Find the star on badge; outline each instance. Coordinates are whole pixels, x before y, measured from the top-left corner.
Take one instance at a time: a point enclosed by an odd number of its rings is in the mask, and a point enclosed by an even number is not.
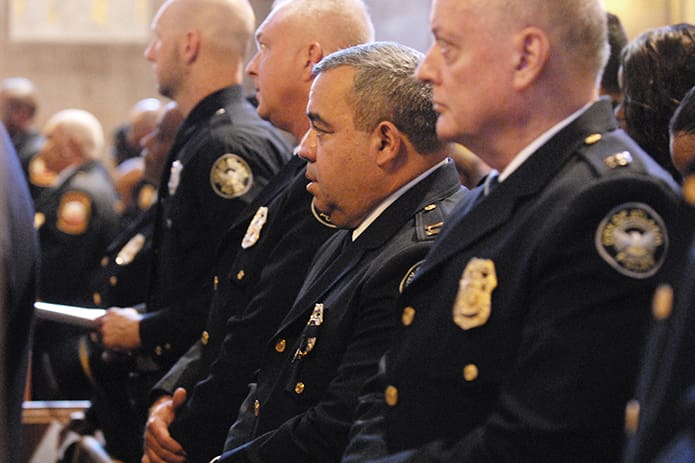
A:
[[[249,191],[253,183],[253,175],[251,169],[244,159],[235,154],[227,153],[218,158],[213,165],[210,174],[210,182],[214,192],[219,196],[226,199],[232,199],[243,195]]]

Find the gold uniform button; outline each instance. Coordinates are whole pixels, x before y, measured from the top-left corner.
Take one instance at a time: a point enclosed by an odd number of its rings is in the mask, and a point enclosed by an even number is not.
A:
[[[93,295],[93,301],[96,305],[100,306],[102,302],[102,297],[100,293],[99,292],[95,292]]]
[[[118,282],[118,278],[116,276],[112,276],[109,278],[109,282],[112,287],[114,287],[116,286]]]
[[[161,346],[157,345],[154,349],[154,352],[156,356],[161,356],[163,352],[163,350]]]
[[[625,430],[629,433],[635,434],[638,426],[640,410],[640,405],[638,401],[633,399],[628,402],[625,409]]]
[[[304,392],[305,386],[303,382],[298,382],[295,386],[294,390],[296,394],[301,394]]]
[[[585,138],[584,143],[587,145],[592,145],[598,142],[602,139],[602,135],[598,133],[597,133],[589,135]]]
[[[106,267],[107,266],[109,261],[109,257],[108,256],[104,256],[101,260],[100,263],[102,267]]]
[[[430,204],[424,207],[425,212],[426,211],[431,211],[435,209],[436,209],[437,205],[435,204]]]
[[[240,270],[237,274],[236,277],[238,281],[239,281],[243,280],[245,276],[245,272],[244,270]]]
[[[254,403],[254,416],[258,417],[260,412],[260,402],[257,400],[255,400]]]
[[[663,284],[658,286],[654,294],[652,304],[652,311],[654,319],[658,321],[662,321],[668,319],[672,313],[673,301],[673,288],[667,284]]]
[[[478,367],[473,364],[469,364],[464,367],[463,372],[464,379],[468,382],[470,382],[474,381],[478,378],[479,372]]]
[[[410,326],[413,322],[416,311],[413,307],[407,306],[409,307],[404,308],[402,315],[402,324],[405,326]]]
[[[164,349],[168,351],[169,350],[170,350],[172,346],[171,345],[170,343],[165,343],[164,348]]]
[[[219,279],[217,275],[215,275],[213,279],[214,289],[215,291],[217,288],[219,283]]]
[[[398,390],[395,386],[389,385],[385,390],[385,401],[388,406],[393,407],[397,405],[398,401]]]
[[[275,350],[279,353],[283,353],[285,351],[286,345],[286,341],[285,339],[282,339],[278,340],[275,346]]]
[[[204,346],[208,344],[209,342],[210,336],[208,332],[207,331],[203,331],[201,337],[201,341]]]

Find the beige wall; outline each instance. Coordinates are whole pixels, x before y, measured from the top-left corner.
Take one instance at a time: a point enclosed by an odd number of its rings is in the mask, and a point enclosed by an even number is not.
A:
[[[81,107],[94,113],[102,122],[108,133],[124,120],[131,105],[139,99],[157,95],[151,67],[142,56],[146,43],[123,45],[11,43],[8,38],[8,0],[0,0],[0,78],[19,75],[28,77],[36,83],[39,89],[41,102],[38,118],[39,126],[55,111],[68,107]],[[428,24],[430,0],[366,0],[376,26],[377,40],[396,40],[425,52],[431,41]],[[619,15],[631,37],[647,28],[685,20],[695,21],[695,0],[604,0],[607,9]],[[273,0],[251,0],[259,21],[266,16]],[[153,11],[164,0],[150,0]]]

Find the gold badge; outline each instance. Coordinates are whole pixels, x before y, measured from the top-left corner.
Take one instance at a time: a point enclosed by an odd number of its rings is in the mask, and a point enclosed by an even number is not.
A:
[[[139,233],[131,238],[126,244],[119,252],[116,257],[115,261],[117,265],[122,266],[129,265],[144,246],[146,240],[144,235]]]
[[[241,247],[245,249],[249,248],[256,244],[256,243],[260,237],[260,233],[267,220],[268,211],[268,207],[259,207],[250,223],[242,242]]]
[[[599,225],[595,238],[595,242],[598,253],[610,266],[625,276],[640,279],[648,278],[656,273],[662,265],[665,259],[668,246],[668,234],[662,218],[650,207],[642,203],[627,203],[618,206],[609,212]]]
[[[87,230],[91,212],[91,199],[87,194],[76,191],[71,191],[64,194],[60,200],[57,216],[57,228],[64,233],[73,235],[82,234]]]
[[[330,215],[323,212],[317,210],[314,203],[316,199],[312,199],[310,206],[311,212],[314,217],[318,222],[327,227],[332,228],[338,228],[332,223]]]
[[[137,200],[138,208],[143,211],[148,209],[155,201],[157,196],[157,192],[154,186],[149,184],[144,184],[141,188],[138,194]]]
[[[229,199],[241,196],[249,191],[253,183],[253,177],[252,172],[248,164],[242,158],[237,155],[228,153],[217,159],[213,165],[210,174],[210,179],[211,185],[215,193],[222,198]]]
[[[487,323],[491,313],[491,294],[498,285],[494,262],[489,259],[472,258],[468,263],[462,274],[459,284],[459,290],[453,308],[453,320],[461,329],[466,330],[482,326]]]
[[[399,292],[402,293],[405,287],[409,284],[415,276],[419,270],[424,260],[421,260],[410,267],[401,281],[399,285]]]
[[[183,169],[183,164],[179,160],[175,160],[172,164],[170,171],[170,175],[168,183],[168,190],[170,195],[174,195],[179,185],[181,173]]]
[[[317,338],[316,336],[304,336],[304,337],[299,347],[295,353],[293,360],[300,359],[308,355],[312,351],[316,344]],[[309,320],[307,324],[308,327],[317,327],[323,324],[324,308],[324,304],[320,303],[316,303]]]

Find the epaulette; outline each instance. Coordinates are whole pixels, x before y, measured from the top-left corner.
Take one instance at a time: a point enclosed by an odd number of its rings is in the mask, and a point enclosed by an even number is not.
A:
[[[578,150],[579,154],[590,164],[598,176],[602,176],[614,171],[620,170],[625,168],[638,166],[638,169],[643,169],[642,163],[630,150],[626,148],[624,140],[621,140],[608,134],[595,133],[585,137],[582,144]]]
[[[441,231],[444,224],[445,214],[443,210],[437,202],[432,202],[417,212],[415,217],[416,223],[416,232],[418,240],[421,241],[434,240]]]

